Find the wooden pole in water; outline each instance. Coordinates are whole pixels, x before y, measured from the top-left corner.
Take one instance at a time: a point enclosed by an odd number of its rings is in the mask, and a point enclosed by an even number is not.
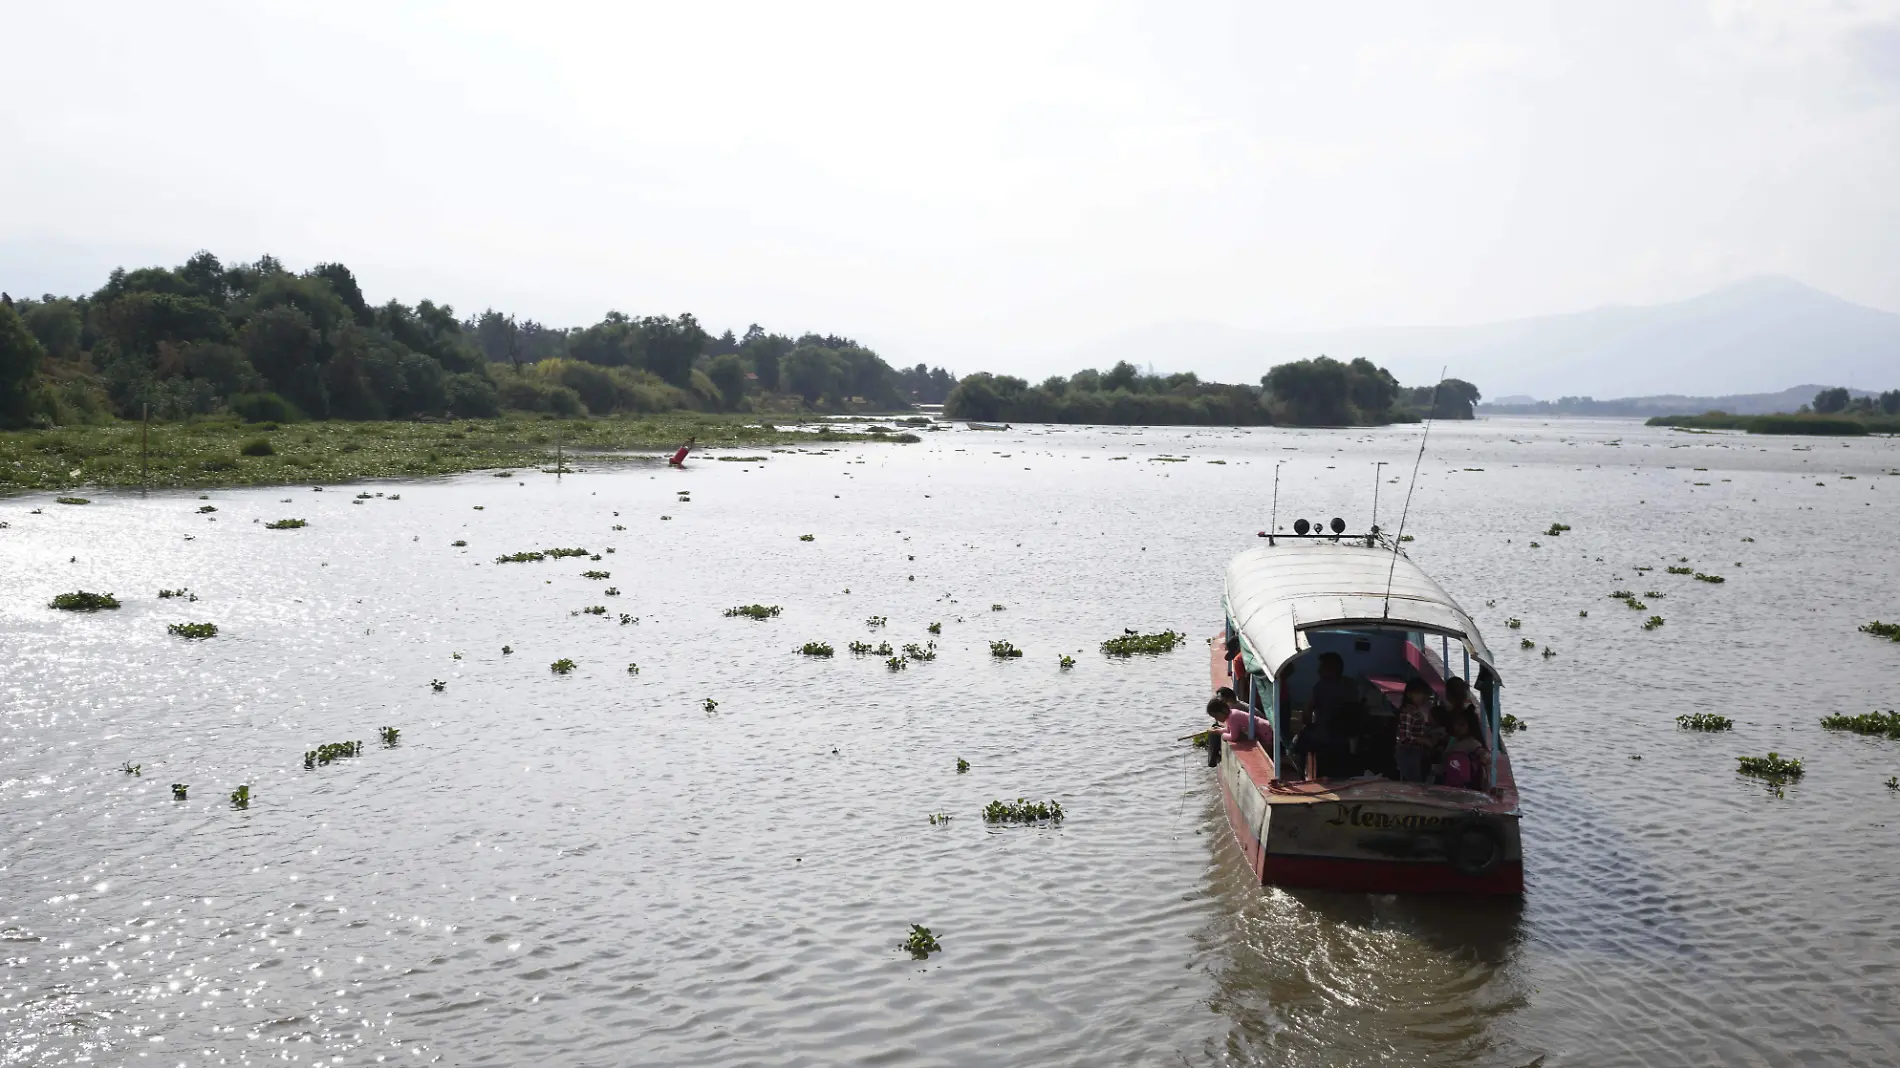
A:
[[[142,408],[141,459],[141,494],[147,493],[149,489],[148,448],[149,444],[149,403],[145,403]]]
[[[564,420],[557,425],[557,464],[556,468],[557,480],[561,477],[564,467]]]

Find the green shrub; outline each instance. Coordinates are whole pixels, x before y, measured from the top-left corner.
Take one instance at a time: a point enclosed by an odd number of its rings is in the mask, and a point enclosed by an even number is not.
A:
[[[276,455],[276,451],[273,445],[267,438],[257,437],[247,441],[241,446],[240,451],[242,455],[254,457],[263,457]]]

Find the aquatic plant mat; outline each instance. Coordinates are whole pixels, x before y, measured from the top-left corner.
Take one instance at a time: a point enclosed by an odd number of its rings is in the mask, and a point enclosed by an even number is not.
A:
[[[1822,719],[1819,724],[1825,729],[1900,740],[1900,713],[1890,710],[1885,712],[1877,711],[1851,716],[1840,714],[1832,714]]]
[[[1156,654],[1168,652],[1185,641],[1185,635],[1171,630],[1153,634],[1125,634],[1102,643],[1101,650],[1108,655],[1125,657],[1140,653]]]
[[[841,435],[761,427],[751,417],[673,413],[664,417],[547,419],[515,414],[495,419],[434,422],[355,422],[335,421],[248,425],[229,417],[151,424],[143,471],[141,465],[141,425],[132,421],[44,430],[0,432],[0,493],[90,486],[158,488],[333,483],[364,479],[440,475],[487,469],[536,468],[554,459],[557,433],[569,449],[670,451],[691,435],[704,447],[840,440]],[[914,435],[852,435],[842,440],[899,442]]]

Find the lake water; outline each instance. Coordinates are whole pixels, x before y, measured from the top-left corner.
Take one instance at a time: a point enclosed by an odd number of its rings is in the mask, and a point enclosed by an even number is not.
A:
[[[1251,886],[1208,768],[1178,737],[1200,728],[1224,564],[1267,524],[1274,466],[1281,463],[1280,516],[1370,521],[1376,461],[1383,461],[1379,519],[1390,529],[1402,505],[1420,428],[1336,431],[1049,428],[927,434],[923,444],[766,453],[755,463],[590,458],[580,473],[192,493],[0,499],[0,1066],[103,1064],[795,1065],[1892,1064],[1900,1061],[1900,796],[1900,744],[1819,730],[1820,715],[1895,706],[1900,648],[1855,629],[1900,614],[1900,449],[1893,440],[1830,441],[1671,433],[1626,423],[1502,421],[1434,426],[1407,524],[1413,556],[1479,618],[1500,659],[1508,708],[1531,725],[1510,743],[1523,796],[1527,891],[1520,905],[1291,892]],[[1017,796],[1059,799],[1069,816],[1058,828],[988,828],[981,806]],[[1809,773],[1780,796],[1735,772],[1737,754],[1797,755]],[[1112,661],[1097,646],[1129,627],[1191,634],[1174,654]],[[940,656],[895,672],[846,644],[934,641]],[[125,607],[88,616],[47,610],[50,596],[74,589],[116,592]],[[921,964],[897,948],[914,922],[931,927],[944,949]],[[1735,718],[1732,735],[1676,731],[1674,717],[1701,710]],[[568,545],[602,557],[496,565],[496,555]],[[359,738],[362,755],[305,771],[305,750]],[[217,638],[188,643],[165,627],[214,621]],[[755,601],[784,609],[763,623],[721,613]],[[1682,557],[1721,586],[1664,573]],[[1606,595],[1659,591],[1636,613]],[[812,639],[837,647],[830,661],[794,652]],[[992,660],[992,640],[1013,641],[1022,659]]]

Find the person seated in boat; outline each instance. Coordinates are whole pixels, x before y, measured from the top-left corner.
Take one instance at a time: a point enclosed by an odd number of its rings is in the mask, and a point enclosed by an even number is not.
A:
[[[1225,656],[1233,683],[1231,688],[1221,688],[1237,695],[1236,700],[1240,703],[1245,703],[1249,682],[1249,678],[1242,653],[1239,638],[1231,635],[1225,643]]]
[[[1338,653],[1325,652],[1318,659],[1319,677],[1313,687],[1307,711],[1306,725],[1295,742],[1295,755],[1301,767],[1309,753],[1315,756],[1318,774],[1326,778],[1348,777],[1357,773],[1362,763],[1354,753],[1354,742],[1363,731],[1365,715],[1363,692],[1355,680],[1345,675],[1343,658]]]
[[[1423,679],[1413,678],[1405,684],[1396,726],[1395,761],[1400,781],[1419,783],[1426,782],[1436,749],[1442,743],[1445,733],[1438,721],[1438,710],[1430,687]]]
[[[1445,699],[1445,708],[1447,713],[1454,713],[1462,709],[1469,709],[1475,714],[1482,715],[1482,709],[1475,694],[1465,679],[1455,676],[1446,680],[1444,685]]]
[[[1445,749],[1442,781],[1444,785],[1482,791],[1487,781],[1486,772],[1491,763],[1491,754],[1483,739],[1482,725],[1476,711],[1469,707],[1451,712],[1451,731]]]

